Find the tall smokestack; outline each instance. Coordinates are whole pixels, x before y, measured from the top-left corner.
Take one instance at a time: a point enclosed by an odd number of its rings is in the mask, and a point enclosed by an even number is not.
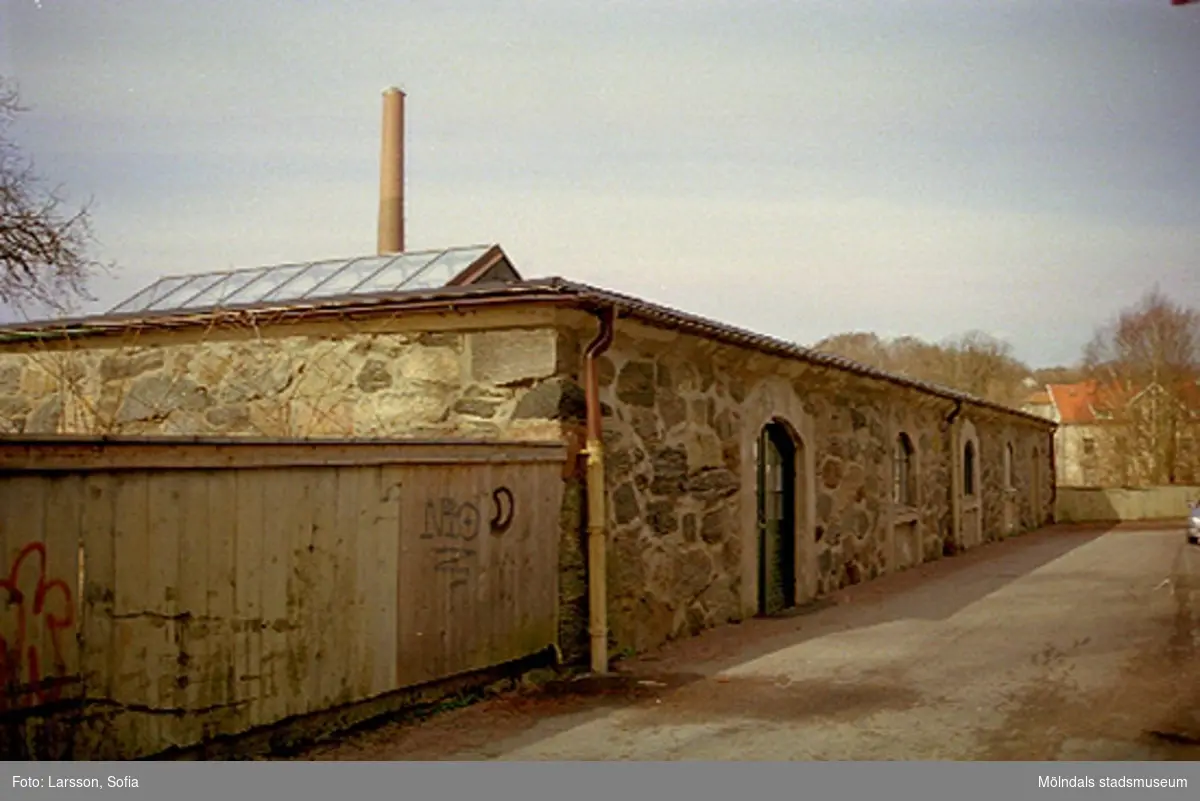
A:
[[[384,92],[378,233],[378,254],[403,252],[405,247],[404,224],[404,107],[405,93],[394,86]]]

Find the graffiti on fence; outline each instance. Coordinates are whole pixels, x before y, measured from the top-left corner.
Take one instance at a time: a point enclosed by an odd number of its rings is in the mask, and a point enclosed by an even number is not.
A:
[[[471,561],[476,555],[476,550],[449,546],[451,547],[437,547],[432,549],[435,559],[434,572],[448,574],[450,578],[450,589],[467,584],[473,573]]]
[[[71,588],[63,579],[48,579],[46,547],[43,542],[30,542],[21,549],[5,577],[0,580],[0,602],[5,623],[0,631],[0,710],[52,702],[60,699],[67,667],[62,645],[63,632],[74,625],[74,605]],[[49,634],[49,653],[41,653],[38,644],[42,630]]]
[[[470,500],[462,501],[446,496],[426,501],[424,512],[424,527],[418,538],[422,540],[458,541],[465,544],[475,541],[482,533],[485,520],[478,504]],[[438,545],[430,550],[434,558],[434,572],[449,575],[452,589],[466,584],[475,575],[476,549],[459,545]],[[514,493],[507,486],[500,486],[491,491],[492,515],[487,521],[488,532],[495,536],[502,536],[511,528],[516,510]]]
[[[490,523],[490,529],[491,533],[498,536],[504,534],[511,526],[515,510],[515,499],[511,490],[504,485],[493,490],[492,497],[495,508],[495,513]]]
[[[442,497],[438,499],[427,501],[425,505],[425,527],[420,535],[420,539],[459,539],[469,542],[477,538],[480,532],[481,515],[477,506],[469,501],[459,502],[452,498]]]

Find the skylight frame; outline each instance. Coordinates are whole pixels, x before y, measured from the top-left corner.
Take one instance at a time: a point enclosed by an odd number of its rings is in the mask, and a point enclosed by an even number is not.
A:
[[[411,289],[433,289],[450,286],[491,252],[495,245],[470,245],[447,248],[309,261],[185,275],[165,276],[113,307],[108,313],[114,315],[194,313],[225,308],[248,308],[260,305],[307,305],[327,299],[387,295]],[[451,270],[432,286],[428,283],[432,275]]]

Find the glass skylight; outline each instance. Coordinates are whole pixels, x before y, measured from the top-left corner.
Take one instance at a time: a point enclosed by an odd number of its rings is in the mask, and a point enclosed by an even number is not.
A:
[[[116,307],[111,311],[116,312],[132,311],[146,308],[172,292],[180,286],[193,280],[194,276],[181,276],[165,278],[146,288]]]
[[[490,250],[489,246],[470,247],[314,262],[163,278],[112,309],[111,313],[119,314],[153,311],[187,311],[261,304],[282,305],[338,296],[368,295],[420,289],[433,289],[445,286],[477,262]]]
[[[439,253],[425,253],[406,254],[394,260],[352,290],[352,294],[372,294],[394,292],[409,281],[424,267],[440,255]]]
[[[475,262],[480,254],[464,249],[443,252],[438,258],[423,269],[419,274],[409,281],[405,288],[433,288],[449,284],[452,280]]]
[[[377,256],[364,258],[352,262],[337,272],[306,295],[306,298],[328,297],[349,294],[358,286],[391,263],[397,260],[400,256]]]

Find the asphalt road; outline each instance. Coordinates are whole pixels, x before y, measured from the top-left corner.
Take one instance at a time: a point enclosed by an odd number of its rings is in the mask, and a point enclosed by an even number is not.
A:
[[[1200,547],[1186,545],[1181,528],[1148,530],[1091,530],[1050,528],[850,589],[824,608],[796,616],[723,627],[622,666],[616,677],[558,682],[439,715],[420,724],[392,724],[311,749],[299,759],[722,760],[1030,759],[1135,760],[1200,759],[1200,660],[1197,592],[1200,588]]]

